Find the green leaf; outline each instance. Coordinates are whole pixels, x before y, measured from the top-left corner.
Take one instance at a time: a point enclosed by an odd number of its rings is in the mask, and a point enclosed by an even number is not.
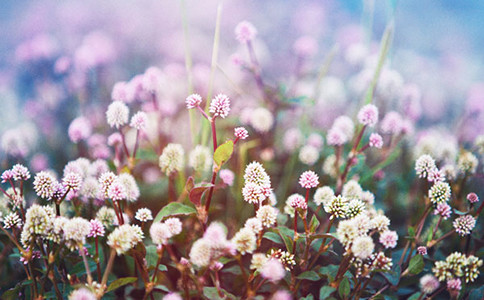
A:
[[[341,298],[346,298],[350,293],[350,285],[349,281],[345,276],[340,283],[338,288],[338,292]]]
[[[421,294],[421,292],[417,292],[413,294],[407,299],[410,300],[415,300],[419,299],[419,298]]]
[[[322,286],[319,293],[319,299],[327,299],[336,289],[334,287],[328,286]]]
[[[263,238],[267,239],[273,242],[278,244],[282,244],[283,242],[281,238],[277,233],[268,231],[263,236]]]
[[[110,284],[107,289],[106,292],[107,293],[125,285],[136,282],[137,281],[137,277],[124,277],[126,278],[121,278],[117,279]]]
[[[314,300],[314,296],[311,294],[307,295],[306,297],[302,297],[298,299],[300,300]]]
[[[309,227],[310,231],[310,232],[314,233],[320,224],[319,220],[318,219],[315,215],[313,215],[310,221]]]
[[[234,145],[232,140],[229,140],[223,144],[217,147],[217,148],[214,153],[214,156],[213,156],[215,164],[219,167],[221,167],[224,163],[228,161],[232,154],[234,149]]]
[[[165,265],[161,264],[158,266],[158,270],[162,272],[167,271],[167,266]]]
[[[72,269],[70,269],[70,273],[73,274],[74,274],[79,277],[87,273],[86,272],[86,271],[84,263],[81,261],[72,267]],[[88,258],[88,265],[91,271],[96,269],[97,267],[96,263],[92,260],[93,259]]]
[[[307,271],[302,273],[297,276],[297,279],[304,280],[314,281],[318,281],[320,280],[320,276],[314,271]]]
[[[411,258],[409,265],[408,270],[410,274],[416,275],[423,271],[425,264],[422,255],[415,255],[415,256]]]
[[[408,234],[410,238],[414,238],[416,234],[415,229],[414,227],[410,226],[408,229]]]
[[[223,289],[220,289],[223,294],[223,296],[221,297],[218,292],[216,287],[204,287],[203,290],[203,295],[207,298],[211,300],[217,300],[232,299],[236,299],[236,297]]]
[[[151,245],[146,247],[146,260],[148,268],[157,266],[156,265],[158,260],[157,248],[155,245]]]
[[[329,266],[325,266],[319,269],[319,273],[324,276],[326,276],[328,277],[328,281],[333,281],[335,278],[337,274],[339,267],[338,265],[327,265]]]
[[[209,184],[206,185],[201,186],[197,187],[194,187],[189,193],[189,198],[192,203],[197,206],[200,206],[201,204],[201,199],[204,193],[205,192],[209,189],[215,185]]]
[[[388,282],[394,286],[398,285],[398,284],[400,280],[401,272],[401,268],[397,263],[392,269],[392,271],[383,273],[381,273],[388,281]]]
[[[293,241],[291,237],[285,233],[284,232],[283,234],[284,230],[280,230],[284,227],[279,227],[278,229],[279,234],[283,240],[286,247],[287,251],[292,253],[293,248]]]
[[[171,216],[180,215],[187,215],[194,214],[197,212],[194,208],[178,202],[172,202],[163,207],[160,211],[155,218],[153,222],[158,222],[162,220],[163,218]]]

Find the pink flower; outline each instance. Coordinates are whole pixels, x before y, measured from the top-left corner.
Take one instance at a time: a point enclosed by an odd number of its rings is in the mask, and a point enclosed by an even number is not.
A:
[[[319,178],[317,174],[315,172],[311,171],[307,171],[303,173],[302,173],[299,180],[299,183],[302,187],[307,189],[317,187],[319,183]]]
[[[317,51],[318,47],[317,42],[313,37],[308,36],[304,36],[299,38],[298,38],[293,45],[293,50],[296,55],[300,57],[309,57],[314,55]]]
[[[118,132],[116,132],[112,134],[108,137],[107,144],[110,146],[114,146],[118,144],[122,143],[122,137],[120,133]]]
[[[241,43],[246,43],[254,39],[257,33],[256,29],[250,22],[246,21],[242,21],[236,26],[235,31],[236,39]]]
[[[198,94],[193,94],[189,96],[185,99],[187,109],[192,109],[197,107],[201,104],[202,100],[201,96]]]
[[[437,168],[432,168],[428,173],[427,180],[430,182],[441,182],[445,181],[445,173]]]
[[[455,278],[447,281],[447,287],[449,290],[460,291],[461,289],[461,280],[459,278]]]
[[[84,117],[81,116],[73,120],[69,126],[68,130],[68,134],[71,141],[75,143],[78,143],[79,141],[87,139],[91,134],[92,132],[92,128],[90,123],[88,119]]]
[[[227,169],[224,169],[219,172],[219,175],[223,182],[228,185],[231,186],[233,185],[235,176],[233,172],[232,171]]]
[[[245,139],[249,136],[248,133],[248,131],[243,127],[238,127],[234,129],[234,134],[236,138],[244,140]]]
[[[421,255],[427,255],[427,247],[423,246],[419,246],[417,249],[417,253]]]
[[[380,238],[379,240],[382,245],[386,248],[395,248],[396,244],[397,246],[398,237],[397,233],[394,231],[387,230],[380,234]]]
[[[117,82],[113,87],[112,94],[111,92],[111,97],[113,101],[119,101],[127,103],[132,103],[135,99],[135,91],[133,87],[128,82],[122,81],[121,82]]]
[[[276,282],[284,278],[285,274],[285,270],[281,262],[277,259],[270,259],[263,265],[260,271],[262,277],[267,279],[273,282]]]
[[[376,133],[372,133],[370,136],[369,141],[369,146],[371,147],[378,148],[378,149],[382,148],[383,144],[383,140],[381,136],[380,135]]]
[[[393,134],[399,134],[402,130],[403,119],[402,118],[400,114],[394,111],[389,111],[385,116],[381,123],[381,128],[384,133]]]
[[[12,170],[6,170],[2,173],[1,177],[2,179],[2,183],[4,183],[12,179],[13,179],[14,174]]]
[[[371,104],[368,104],[363,107],[362,107],[358,113],[358,119],[360,123],[367,126],[372,127],[377,123],[378,119],[378,109],[375,105]]]
[[[108,197],[114,201],[118,201],[123,200],[127,198],[127,194],[125,186],[122,183],[115,180],[110,186],[108,190]]]
[[[296,209],[301,209],[306,210],[307,208],[307,204],[304,197],[298,194],[296,194],[289,197],[288,202],[289,206],[290,206]]]
[[[328,145],[336,146],[340,146],[344,144],[348,141],[348,137],[346,135],[341,129],[337,128],[332,128],[328,131],[327,136],[327,141]]]
[[[478,202],[479,200],[479,198],[476,193],[469,193],[466,198],[467,198],[468,201],[473,204],[474,203]]]
[[[229,97],[223,94],[219,94],[214,98],[213,98],[210,104],[210,108],[209,111],[215,116],[213,117],[219,116],[223,118],[227,117],[229,113],[230,109],[230,101]]]
[[[452,212],[452,210],[450,206],[446,203],[443,202],[438,204],[434,212],[434,215],[438,215],[442,216],[444,220],[445,220],[449,218]]]
[[[93,237],[104,236],[105,234],[105,230],[103,225],[100,221],[96,219],[92,219],[91,221],[90,219],[90,231],[88,235],[88,237]]]
[[[137,130],[145,130],[147,122],[147,116],[145,112],[141,111],[138,112],[132,116],[130,123],[130,126],[136,129]]]

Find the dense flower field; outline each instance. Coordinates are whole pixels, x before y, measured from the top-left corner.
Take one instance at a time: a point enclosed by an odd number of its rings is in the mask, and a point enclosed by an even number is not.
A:
[[[364,15],[363,22],[347,24],[348,18],[334,2],[302,1],[301,6],[281,5],[301,21],[277,37],[260,16],[249,22],[251,12],[265,4],[227,4],[212,0],[198,9],[183,0],[160,4],[145,0],[144,6],[126,3],[122,8],[110,1],[100,4],[96,1],[35,4],[27,5],[22,25],[15,32],[25,38],[9,40],[15,48],[0,74],[0,98],[5,104],[1,138],[0,237],[0,291],[3,299],[400,299],[481,299],[484,293],[482,215],[484,196],[484,86],[456,82],[448,65],[435,66],[432,59],[407,56],[407,65],[395,63],[394,40],[398,39],[395,22],[391,18],[372,35],[371,14]],[[339,13],[338,18],[328,18],[329,12]]]

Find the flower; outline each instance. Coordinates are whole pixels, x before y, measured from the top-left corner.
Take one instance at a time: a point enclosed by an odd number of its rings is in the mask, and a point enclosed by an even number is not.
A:
[[[236,250],[243,255],[246,253],[252,253],[256,248],[257,247],[256,242],[257,241],[256,236],[252,229],[248,228],[242,228],[235,234],[231,241],[235,246]]]
[[[295,41],[292,48],[295,54],[300,57],[308,57],[313,56],[316,52],[318,47],[317,42],[313,37],[307,36],[302,36]]]
[[[29,170],[24,166],[20,164],[15,164],[12,168],[11,170],[13,179],[17,181],[18,180],[27,180],[31,177],[30,174]],[[3,180],[3,176],[2,174],[2,178]]]
[[[22,221],[16,212],[11,212],[3,219],[4,227],[8,229],[16,227],[21,229]]]
[[[265,133],[269,131],[272,127],[274,123],[274,118],[271,112],[265,108],[261,107],[259,107],[253,110],[252,111],[250,117],[250,123],[253,128],[258,132],[261,133]]]
[[[378,214],[371,219],[371,227],[379,232],[383,232],[387,230],[388,230],[388,226],[390,225],[390,219],[384,215],[382,214]]]
[[[83,218],[79,217],[74,217],[76,218],[71,219],[66,222],[63,227],[64,237],[69,243],[69,247],[72,251],[75,248],[81,248],[83,244],[85,244],[86,240],[86,236],[91,233],[91,227],[90,222]]]
[[[124,172],[120,174],[116,180],[118,182],[122,185],[123,185],[126,193],[126,200],[133,202],[137,200],[140,195],[140,192],[137,184],[133,176],[126,172]]]
[[[369,138],[369,146],[372,147],[377,148],[379,149],[383,147],[383,141],[382,136],[376,133],[372,133]]]
[[[132,116],[130,123],[130,127],[134,128],[137,130],[145,130],[147,125],[148,118],[146,113],[142,111],[138,111],[137,113]]]
[[[250,229],[256,234],[258,234],[263,228],[262,222],[257,218],[254,217],[252,218],[247,219],[244,225],[245,228],[249,228]]]
[[[337,218],[345,218],[347,214],[348,210],[348,200],[344,197],[340,195],[338,196],[334,196],[328,204],[324,206],[324,210],[328,213],[331,214],[330,219]]]
[[[262,267],[260,270],[261,276],[273,282],[277,282],[284,278],[285,274],[285,270],[281,262],[277,259],[269,259]]]
[[[430,294],[436,290],[439,286],[439,281],[434,276],[430,274],[425,274],[420,280],[420,287],[422,292],[426,294]]]
[[[336,234],[337,237],[340,242],[346,247],[350,245],[353,241],[355,238],[359,236],[359,232],[354,219],[351,219],[347,220],[343,220],[339,222],[337,227]]]
[[[347,116],[343,115],[336,118],[333,123],[332,128],[341,130],[348,140],[352,139],[354,134],[354,124],[351,118]]]
[[[247,183],[246,183],[242,190],[243,199],[249,203],[250,203],[254,204],[259,203],[266,199],[266,196],[262,187],[254,183],[250,182],[249,182]]]
[[[63,181],[63,185],[67,188],[73,191],[77,191],[81,188],[83,181],[81,175],[75,172],[69,172],[65,174],[62,181]]]
[[[473,193],[469,193],[466,198],[471,204],[477,203],[479,200],[479,196],[478,198],[477,194]]]
[[[378,119],[378,109],[375,105],[371,104],[368,104],[363,107],[362,107],[358,113],[357,117],[359,122],[364,125],[367,126],[372,127],[377,123]]]
[[[254,161],[247,165],[245,170],[244,179],[246,183],[250,182],[260,186],[270,185],[271,184],[270,179],[263,166],[259,163],[255,161]]]
[[[158,222],[156,222],[151,225],[150,230],[150,235],[153,242],[154,243],[158,245],[162,245],[167,243],[168,241],[173,235],[168,225],[164,223]]]
[[[274,225],[276,221],[278,213],[277,209],[269,205],[263,205],[258,209],[256,213],[256,217],[259,219],[264,227],[268,228]]]
[[[476,156],[470,152],[465,151],[459,155],[457,165],[460,171],[464,173],[471,173],[469,174],[475,173],[479,162]]]
[[[184,299],[177,293],[175,292],[171,292],[169,293],[163,297],[163,300],[180,300]]]
[[[316,187],[319,183],[319,178],[317,174],[315,172],[311,171],[306,171],[302,173],[299,179],[299,184],[304,188],[308,189]]]
[[[101,221],[97,219],[94,219],[90,220],[90,231],[87,236],[90,237],[97,237],[101,236],[101,237],[105,235],[105,229]]]
[[[427,247],[423,246],[419,246],[418,248],[417,246],[417,253],[421,255],[427,255]]]
[[[435,168],[431,170],[430,171],[428,174],[427,179],[429,182],[441,182],[445,181],[445,174],[443,170],[439,170],[438,168]]]
[[[151,210],[147,208],[142,208],[138,209],[135,215],[135,219],[136,219],[141,222],[146,222],[152,220],[153,220],[153,218]]]
[[[290,206],[296,209],[308,210],[306,209],[308,208],[304,197],[298,194],[294,194],[290,196],[289,196],[287,201]]]
[[[356,238],[355,238],[351,247],[351,250],[354,256],[361,259],[365,259],[369,257],[373,252],[374,248],[374,244],[372,238],[368,236],[360,236]]]
[[[434,215],[440,215],[445,220],[449,218],[452,212],[452,208],[446,203],[438,203],[436,208],[434,212]]]
[[[318,206],[322,204],[327,205],[332,199],[335,195],[334,192],[331,187],[327,186],[324,186],[317,189],[314,195],[314,201]]]
[[[245,139],[249,136],[248,133],[248,131],[243,127],[238,127],[234,129],[234,134],[236,138],[244,140]]]
[[[381,122],[381,128],[383,133],[392,134],[399,134],[402,130],[403,121],[402,116],[398,113],[394,111],[389,111],[385,116]]]
[[[110,247],[114,249],[118,255],[124,254],[128,251],[134,247],[140,242],[142,241],[143,237],[143,232],[139,226],[135,225],[124,224],[114,229],[114,231],[108,236],[107,243]]]
[[[465,215],[458,218],[453,222],[453,226],[458,234],[461,236],[464,236],[470,234],[475,226],[476,222],[476,220],[473,216],[469,215]]]
[[[167,176],[174,172],[178,171],[178,172],[182,170],[184,166],[184,151],[181,145],[179,144],[170,143],[164,148],[162,153],[159,158],[159,165],[161,169]]]
[[[415,164],[415,168],[417,175],[421,178],[426,178],[429,173],[436,168],[435,161],[430,155],[424,154],[417,159]]]
[[[457,278],[455,278],[447,281],[447,289],[450,290],[456,291],[460,291],[462,287],[461,286],[461,280]]]
[[[6,170],[2,173],[1,177],[2,179],[2,183],[4,183],[8,181],[13,179],[14,174],[12,170]]]
[[[353,218],[361,214],[365,209],[365,203],[359,199],[351,199],[348,204],[348,210],[347,208],[346,218]]]
[[[96,214],[96,219],[98,220],[106,227],[112,226],[114,224],[115,218],[116,217],[115,212],[113,208],[109,208],[105,206],[102,206],[98,211]]]
[[[190,153],[189,155],[188,164],[197,172],[205,172],[209,170],[213,162],[213,159],[211,154],[209,148],[201,145],[197,145]]]
[[[300,149],[299,156],[299,160],[303,163],[310,166],[315,164],[316,162],[319,158],[319,151],[316,147],[309,145],[305,145]]]
[[[96,295],[89,290],[89,289],[82,287],[76,290],[75,290],[69,295],[68,300],[95,300],[97,299]]]
[[[244,44],[254,39],[257,33],[257,32],[256,28],[249,22],[247,21],[243,21],[236,25],[235,32],[236,38],[239,42]]]
[[[118,180],[115,180],[110,186],[108,190],[108,196],[111,200],[115,201],[119,201],[124,200],[128,197],[125,186]]]
[[[101,190],[104,196],[106,197],[110,196],[108,194],[110,188],[113,183],[117,178],[117,176],[112,172],[105,172],[100,175],[98,180],[100,187]]]
[[[219,94],[214,98],[213,98],[210,104],[209,110],[213,115],[215,117],[219,116],[225,119],[228,115],[230,110],[230,101],[229,97],[223,94]]]
[[[262,253],[256,253],[252,255],[252,257],[250,267],[250,269],[254,270],[258,270],[262,268],[264,264],[268,261],[268,259],[266,255]]]
[[[340,146],[346,143],[350,139],[346,135],[341,129],[337,128],[332,128],[328,131],[327,136],[327,141],[328,145],[336,146]]]
[[[114,101],[120,101],[126,103],[130,103],[134,101],[135,99],[135,92],[134,86],[129,83],[124,81],[121,81],[114,84],[111,94],[111,99]]]
[[[394,231],[387,230],[380,234],[379,242],[386,248],[395,248],[395,247],[397,244],[398,236],[396,232]]]
[[[219,175],[223,182],[228,185],[231,186],[233,185],[235,177],[234,173],[230,170],[226,169],[222,169],[221,171],[220,169]]]
[[[341,194],[348,199],[360,199],[363,192],[363,190],[360,184],[355,180],[349,180],[348,182],[344,184]]]
[[[34,184],[34,189],[37,195],[42,198],[50,200],[54,194],[54,191],[55,183],[57,183],[56,179],[49,173],[45,171],[40,171],[42,172],[37,173],[34,179],[33,186]]]
[[[190,261],[197,266],[202,267],[208,266],[211,260],[213,251],[209,240],[202,238],[194,242],[190,250],[189,257],[190,257]]]
[[[169,218],[163,222],[167,225],[170,232],[173,236],[176,235],[180,234],[182,230],[182,224],[179,218]]]
[[[106,116],[107,122],[111,128],[112,127],[119,128],[119,127],[128,123],[129,115],[129,108],[123,102],[119,101],[114,101],[109,105],[107,110],[106,112]]]
[[[82,140],[86,140],[91,135],[92,131],[92,127],[88,119],[82,116],[77,118],[72,121],[68,128],[68,134],[69,138],[73,143],[77,143]]]
[[[202,100],[201,96],[198,94],[191,94],[185,99],[187,109],[192,109],[197,107],[201,104]]]
[[[443,203],[448,202],[450,198],[451,194],[451,188],[449,184],[445,182],[436,182],[430,189],[428,193],[430,201],[434,204]]]

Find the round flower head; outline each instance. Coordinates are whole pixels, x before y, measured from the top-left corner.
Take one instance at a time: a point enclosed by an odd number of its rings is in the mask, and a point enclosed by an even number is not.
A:
[[[161,169],[167,176],[174,172],[183,170],[184,164],[184,150],[180,144],[176,144],[170,143],[164,148],[162,153],[159,158],[159,165]]]
[[[192,109],[198,107],[202,103],[202,99],[200,95],[198,94],[193,94],[189,96],[185,99],[187,109]]]
[[[372,147],[377,148],[379,149],[383,147],[383,141],[382,136],[376,133],[372,133],[369,138],[369,146]]]
[[[227,230],[225,226],[221,223],[217,222],[212,222],[207,228],[203,236],[203,239],[207,240],[213,246],[217,248],[219,248],[224,247],[227,241]]]
[[[324,186],[317,189],[314,195],[314,201],[318,206],[322,204],[327,205],[332,199],[335,195],[333,190],[328,186]]]
[[[344,184],[342,191],[342,195],[347,198],[350,199],[360,199],[363,192],[363,190],[360,184],[355,180],[349,180],[348,182]]]
[[[360,236],[354,239],[351,249],[351,250],[354,256],[361,259],[365,259],[369,257],[373,252],[374,248],[374,244],[372,238],[368,236]]]
[[[256,253],[252,255],[252,256],[250,268],[252,270],[258,270],[262,268],[264,264],[268,261],[268,259],[266,255],[262,253]]]
[[[20,164],[17,164],[13,166],[11,170],[12,174],[14,180],[18,181],[19,180],[27,180],[31,177],[30,174],[29,170],[24,166]]]
[[[97,219],[93,219],[91,220],[90,221],[90,231],[87,236],[90,237],[97,237],[101,236],[101,237],[105,235],[105,229],[102,223],[102,222]]]
[[[8,181],[13,179],[14,174],[12,170],[6,170],[2,173],[1,177],[2,179],[2,183],[4,183]]]
[[[390,219],[384,215],[382,214],[378,214],[371,219],[371,227],[375,229],[379,232],[383,232],[388,230],[388,226],[390,225]]]
[[[460,291],[462,287],[461,286],[461,280],[457,278],[455,278],[447,281],[447,289],[451,291]]]
[[[252,218],[247,219],[244,225],[245,228],[249,228],[250,229],[256,234],[258,234],[263,228],[262,222],[257,218],[254,217]]]
[[[117,178],[117,176],[112,172],[105,172],[100,175],[98,181],[102,192],[105,197],[108,197],[108,192],[112,184]]]
[[[129,117],[129,108],[123,102],[117,101],[113,101],[109,106],[106,112],[106,116],[107,122],[111,128],[112,127],[119,128],[119,127],[128,123]]]
[[[293,52],[298,56],[303,58],[312,56],[317,52],[317,48],[318,48],[317,42],[313,37],[307,36],[302,36],[295,41],[292,48],[293,48]]]
[[[262,277],[267,279],[273,282],[277,282],[284,278],[285,274],[285,270],[281,262],[277,259],[269,259],[262,267],[260,271]]]
[[[383,133],[392,134],[399,134],[402,130],[403,119],[402,118],[400,114],[394,111],[389,111],[385,116],[381,122],[381,128]]]
[[[121,134],[118,132],[116,132],[110,135],[109,136],[107,140],[107,144],[110,146],[115,146],[119,144],[121,144],[123,139]]]
[[[116,181],[118,181],[124,186],[126,193],[126,199],[131,202],[133,202],[137,200],[140,195],[140,192],[137,184],[134,178],[131,174],[124,172],[119,175]]]
[[[439,282],[437,278],[430,274],[425,274],[420,280],[420,287],[422,292],[426,294],[430,294],[436,290],[439,286]]]
[[[239,42],[244,44],[254,39],[257,33],[256,29],[250,22],[246,21],[242,21],[236,26],[235,31],[236,38]]]
[[[219,173],[219,175],[223,182],[228,185],[231,186],[233,185],[235,177],[234,173],[230,170],[226,169],[222,169]]]
[[[213,251],[211,246],[210,241],[204,238],[201,238],[194,242],[190,250],[189,256],[191,263],[199,267],[204,267],[209,265],[212,257]]]
[[[467,198],[468,201],[472,204],[477,203],[479,200],[479,196],[478,198],[477,194],[473,193],[469,193],[466,198]]]
[[[348,137],[341,129],[332,127],[328,132],[327,135],[327,141],[328,145],[335,146],[340,146],[346,143],[349,139]]]
[[[242,228],[235,234],[231,241],[235,246],[236,250],[243,255],[246,253],[251,253],[255,250],[257,246],[256,243],[257,239],[255,233],[249,228]]]
[[[87,237],[91,230],[91,226],[89,221],[80,217],[76,217],[69,220],[63,225],[64,238],[69,242],[71,250],[74,248],[80,248],[85,242]]]
[[[305,145],[300,149],[299,156],[299,160],[303,163],[310,166],[315,164],[319,158],[319,151],[316,147],[309,145]]]
[[[146,69],[143,75],[141,85],[142,83],[142,88],[146,91],[152,94],[154,94],[159,90],[163,83],[164,79],[164,75],[162,71],[158,68],[156,67],[148,67],[150,68]]]
[[[269,205],[263,205],[257,210],[256,215],[256,216],[261,222],[264,227],[268,228],[274,225],[276,222],[278,211],[277,209]]]
[[[249,182],[242,188],[242,193],[244,200],[250,203],[254,204],[259,203],[266,199],[266,196],[262,187],[254,183],[250,182]]]
[[[97,299],[96,295],[89,290],[89,289],[82,287],[76,290],[75,290],[69,295],[68,300],[95,300]]]
[[[445,220],[449,218],[452,212],[452,208],[446,203],[438,203],[436,208],[434,212],[434,215],[440,215]]]
[[[313,188],[318,186],[319,182],[319,178],[317,174],[315,172],[311,171],[306,171],[302,173],[299,179],[299,184],[304,188],[308,189]]]
[[[134,128],[137,130],[145,130],[147,125],[147,115],[146,113],[142,111],[138,111],[137,113],[132,116],[130,123],[130,127]]]
[[[77,143],[82,140],[85,140],[91,136],[92,131],[92,127],[88,119],[84,117],[78,117],[72,121],[68,128],[68,134],[69,138],[73,143]]]
[[[394,231],[387,230],[380,234],[379,242],[386,248],[395,248],[396,244],[397,246],[398,237],[397,233]]]
[[[114,201],[119,201],[124,200],[128,197],[125,186],[118,180],[115,180],[110,186],[108,190],[108,198],[109,198]]]
[[[340,195],[339,196],[335,196],[329,201],[327,205],[324,206],[324,210],[331,215],[329,219],[338,218],[345,218],[347,214],[348,210],[348,200],[344,197]]]
[[[127,82],[123,81],[121,81],[114,84],[111,94],[111,99],[114,101],[120,101],[126,103],[130,103],[134,101],[135,99],[135,92],[136,92],[133,86]]]
[[[339,222],[337,227],[336,234],[339,241],[346,247],[352,243],[355,238],[359,236],[359,232],[354,219],[351,219],[347,220],[343,220]]]
[[[417,159],[415,164],[415,168],[417,175],[421,178],[426,178],[431,171],[436,168],[435,161],[430,155],[424,154]]]
[[[475,226],[476,222],[476,220],[473,216],[469,215],[465,215],[458,218],[453,222],[453,226],[458,234],[461,236],[469,235],[472,231]]]
[[[210,104],[210,108],[209,109],[210,113],[212,113],[214,117],[221,116],[219,117],[225,118],[228,116],[230,109],[230,101],[229,97],[223,94],[219,94],[214,98],[213,98]]]
[[[251,112],[250,119],[250,123],[251,125],[257,132],[262,133],[269,132],[272,127],[274,123],[274,118],[271,112],[265,108],[261,107],[255,109]]]
[[[169,218],[163,222],[167,225],[170,231],[170,232],[173,236],[176,235],[180,234],[182,231],[182,224],[179,218]]]
[[[283,139],[283,145],[285,150],[289,152],[292,152],[296,150],[302,143],[303,138],[301,133],[299,129],[295,128],[291,128],[285,132]]]
[[[83,182],[81,175],[75,172],[69,172],[65,174],[62,181],[63,185],[70,190],[74,191],[78,191],[81,187]]]
[[[287,203],[292,207],[296,209],[308,210],[307,209],[307,205],[304,197],[298,194],[294,194],[288,197]]]
[[[427,179],[429,182],[441,182],[445,181],[445,174],[443,170],[439,170],[438,168],[435,168],[431,170],[430,171],[428,174]]]
[[[249,135],[248,136],[248,131],[243,127],[238,127],[234,129],[234,133],[235,137],[242,140],[246,139]]]
[[[445,182],[436,182],[430,189],[428,193],[429,198],[432,203],[435,204],[448,202],[451,196],[451,188],[449,184]]]
[[[470,152],[466,151],[459,155],[457,165],[460,171],[464,173],[468,173],[472,174],[475,173],[479,162],[476,156]]]
[[[6,215],[4,219],[3,218],[4,227],[8,229],[13,228],[21,228],[22,222],[22,221],[16,212],[12,212],[7,215]]]
[[[167,243],[169,239],[173,236],[168,225],[164,223],[158,222],[156,222],[151,225],[150,230],[150,236],[153,242],[154,243],[158,245],[162,245]]]
[[[118,255],[124,254],[134,247],[140,242],[142,241],[143,237],[143,232],[139,226],[135,225],[124,224],[118,227],[109,235],[107,240],[107,244],[116,251]]]
[[[34,189],[37,195],[42,198],[50,200],[54,194],[54,188],[57,182],[57,180],[49,173],[45,171],[40,171],[42,172],[37,173],[34,179],[33,186],[34,184]]]
[[[418,248],[417,246],[417,253],[421,255],[427,255],[427,247],[423,246],[419,246]]]
[[[189,155],[188,164],[197,172],[201,173],[209,170],[212,165],[213,160],[212,156],[208,147],[197,145],[190,153]]]
[[[180,300],[184,299],[177,293],[175,292],[171,292],[169,293],[163,297],[163,300]]]
[[[135,215],[135,219],[136,219],[141,222],[147,222],[151,220],[153,220],[153,218],[151,210],[147,208],[142,208],[138,209]]]
[[[270,179],[263,166],[259,163],[254,161],[247,165],[247,166],[245,170],[244,179],[247,183],[250,182],[260,186],[269,185],[270,187]]]
[[[354,127],[355,127],[353,122],[352,119],[347,116],[343,115],[336,118],[334,121],[332,128],[336,128],[342,131],[347,138],[349,140],[353,138],[354,132]]]
[[[347,218],[353,218],[361,214],[365,209],[365,203],[359,199],[351,199],[348,204],[348,207],[346,215]]]
[[[106,227],[112,226],[114,223],[115,217],[115,213],[114,209],[106,207],[107,206],[103,206],[97,211],[96,215],[96,219],[98,220]]]
[[[362,124],[366,126],[372,127],[377,123],[378,119],[378,108],[374,105],[372,104],[368,104],[363,107],[362,107],[358,113],[358,121]]]

